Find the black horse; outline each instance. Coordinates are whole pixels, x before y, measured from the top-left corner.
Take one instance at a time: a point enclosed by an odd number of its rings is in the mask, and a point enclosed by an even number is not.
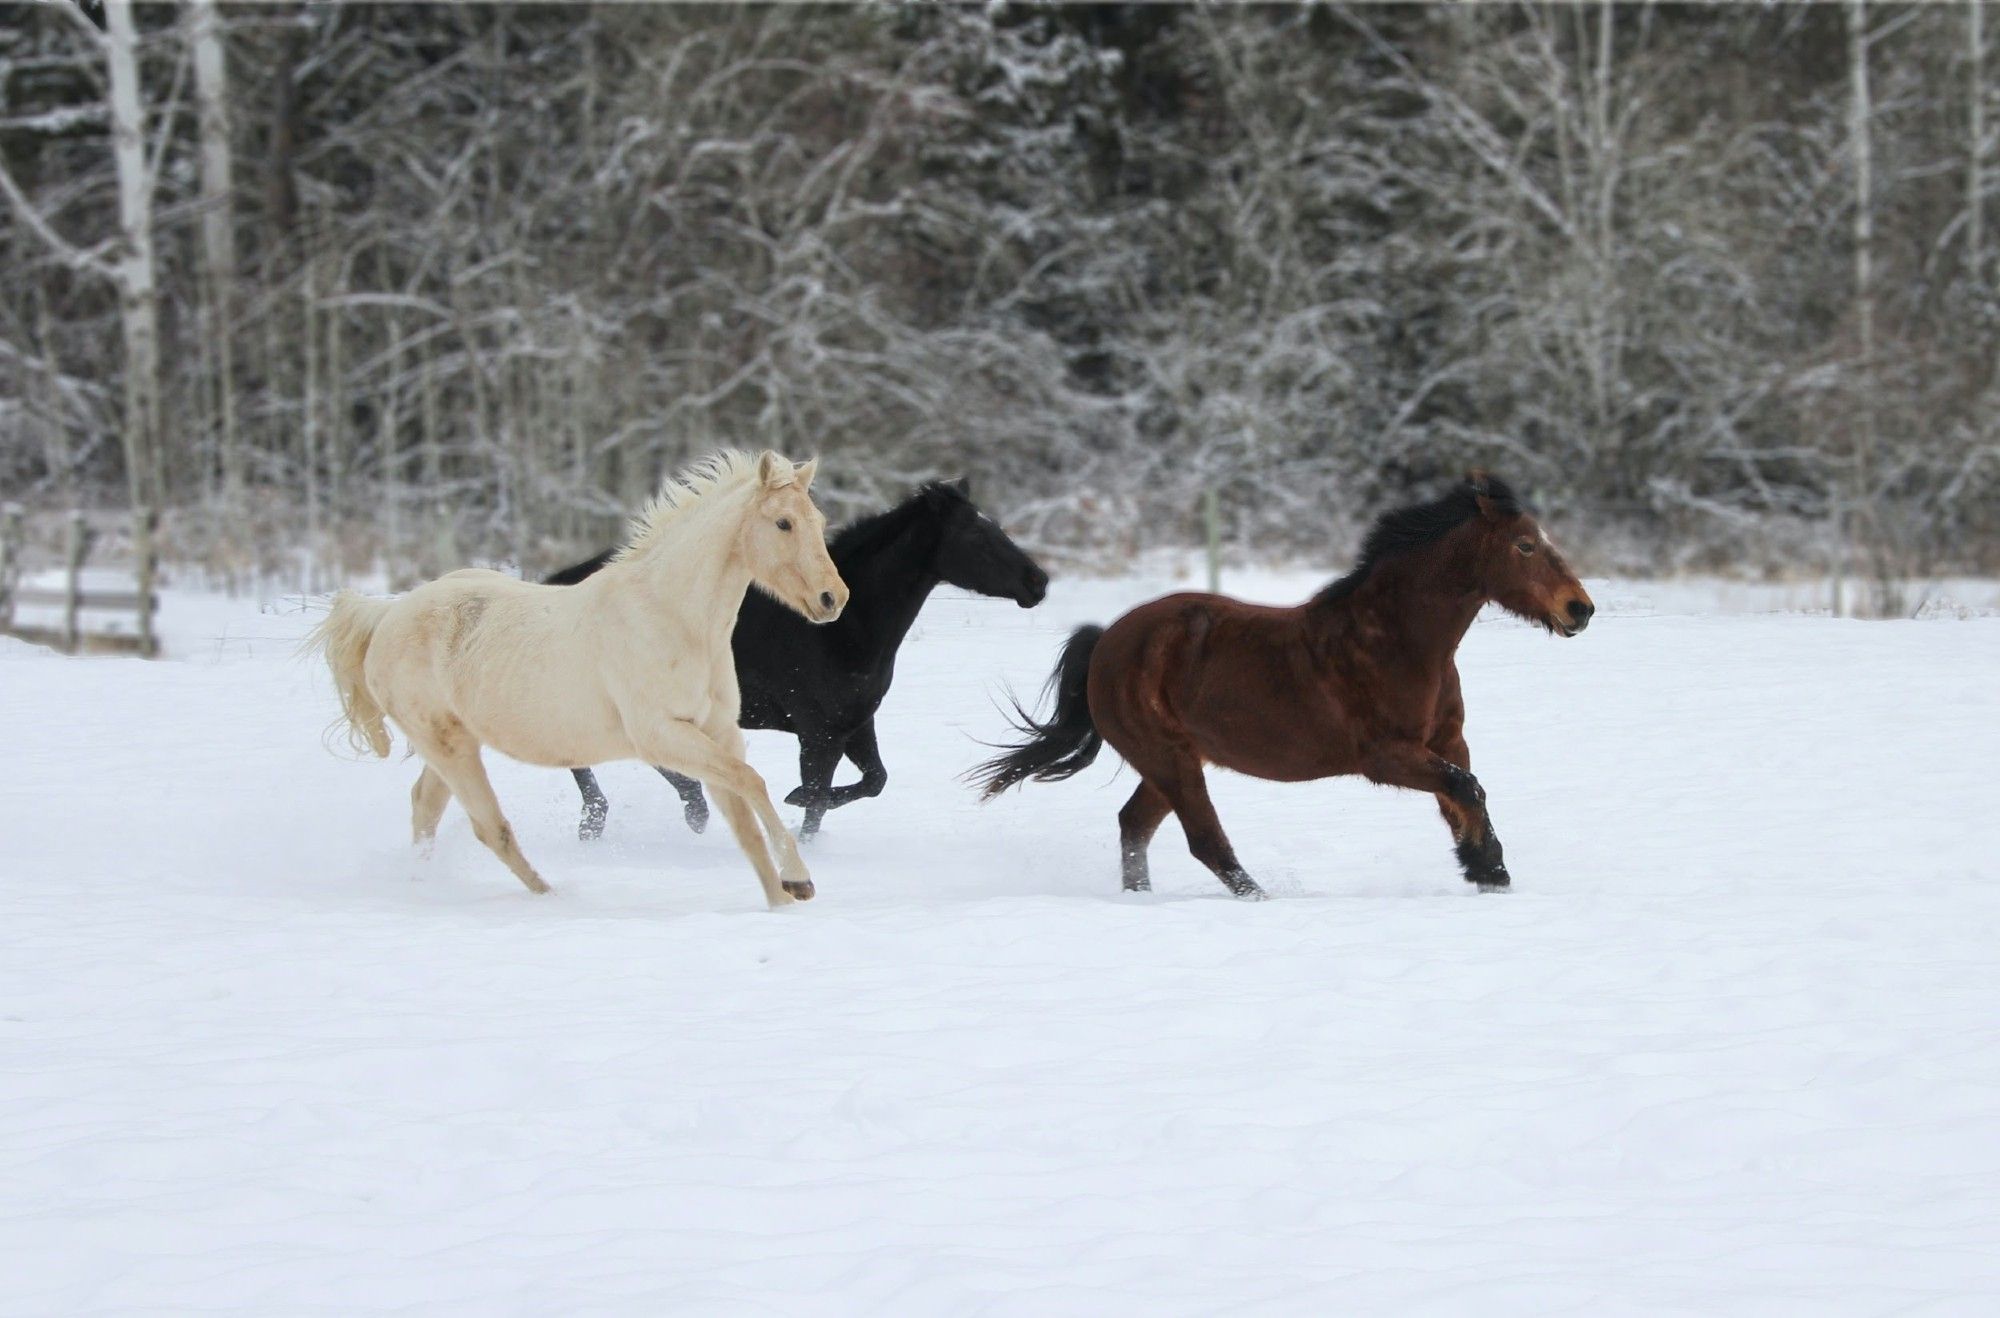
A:
[[[747,593],[731,640],[742,697],[741,727],[792,732],[800,739],[801,786],[785,799],[806,809],[800,836],[815,834],[826,811],[881,792],[888,778],[877,747],[874,717],[891,684],[896,653],[930,592],[942,582],[985,595],[1012,599],[1025,609],[1042,602],[1048,575],[971,502],[966,481],[929,483],[898,507],[855,522],[829,538],[829,552],[851,594],[838,621],[816,626],[754,589]],[[578,835],[587,840],[601,836],[610,805],[590,769],[572,770],[585,801]],[[681,796],[688,825],[699,833],[708,821],[708,806],[699,781],[659,769]],[[548,584],[574,584],[604,566],[610,551],[546,577]],[[835,788],[831,779],[843,754],[862,772],[861,780]]]

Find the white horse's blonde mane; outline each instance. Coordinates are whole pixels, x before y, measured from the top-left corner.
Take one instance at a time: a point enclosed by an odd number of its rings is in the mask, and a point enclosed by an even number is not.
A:
[[[629,524],[629,541],[614,554],[614,562],[640,557],[659,542],[667,530],[704,499],[754,483],[758,478],[758,457],[738,450],[726,449],[697,461],[680,473],[666,478],[658,492]]]

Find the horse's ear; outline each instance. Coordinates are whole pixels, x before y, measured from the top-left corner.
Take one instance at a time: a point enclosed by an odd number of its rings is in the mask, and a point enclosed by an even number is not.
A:
[[[790,483],[794,478],[794,470],[790,462],[774,451],[766,449],[758,457],[758,475],[760,484],[766,488],[777,488]]]
[[[802,490],[809,489],[816,474],[818,459],[815,457],[802,464],[798,465],[794,470],[794,477]]]
[[[963,497],[970,499],[970,482],[969,477],[962,477],[949,483]]]
[[[1467,472],[1466,483],[1475,498],[1476,505],[1482,517],[1491,520],[1498,517],[1499,511],[1492,497],[1492,479],[1490,473],[1482,468],[1474,468]]]

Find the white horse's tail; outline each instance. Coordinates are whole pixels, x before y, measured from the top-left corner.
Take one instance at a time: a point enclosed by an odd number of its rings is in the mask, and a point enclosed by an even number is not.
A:
[[[392,749],[383,711],[368,689],[362,668],[374,633],[394,601],[367,598],[348,590],[336,594],[327,616],[307,637],[303,648],[323,653],[333,674],[342,707],[347,739],[356,751],[387,757]]]

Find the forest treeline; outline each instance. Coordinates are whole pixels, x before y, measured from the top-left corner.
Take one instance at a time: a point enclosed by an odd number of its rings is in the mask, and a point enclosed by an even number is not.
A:
[[[382,562],[398,580],[484,556],[544,569],[605,541],[668,468],[724,443],[825,456],[824,500],[836,521],[933,474],[959,474],[1031,546],[1104,558],[1200,538],[1210,495],[1225,543],[1338,560],[1368,511],[1478,464],[1525,486],[1596,567],[1828,567],[1861,577],[2000,567],[2000,489],[1986,16],[1980,4],[1088,6],[221,5],[0,9],[0,488],[32,507],[162,505],[168,558],[242,572]]]

